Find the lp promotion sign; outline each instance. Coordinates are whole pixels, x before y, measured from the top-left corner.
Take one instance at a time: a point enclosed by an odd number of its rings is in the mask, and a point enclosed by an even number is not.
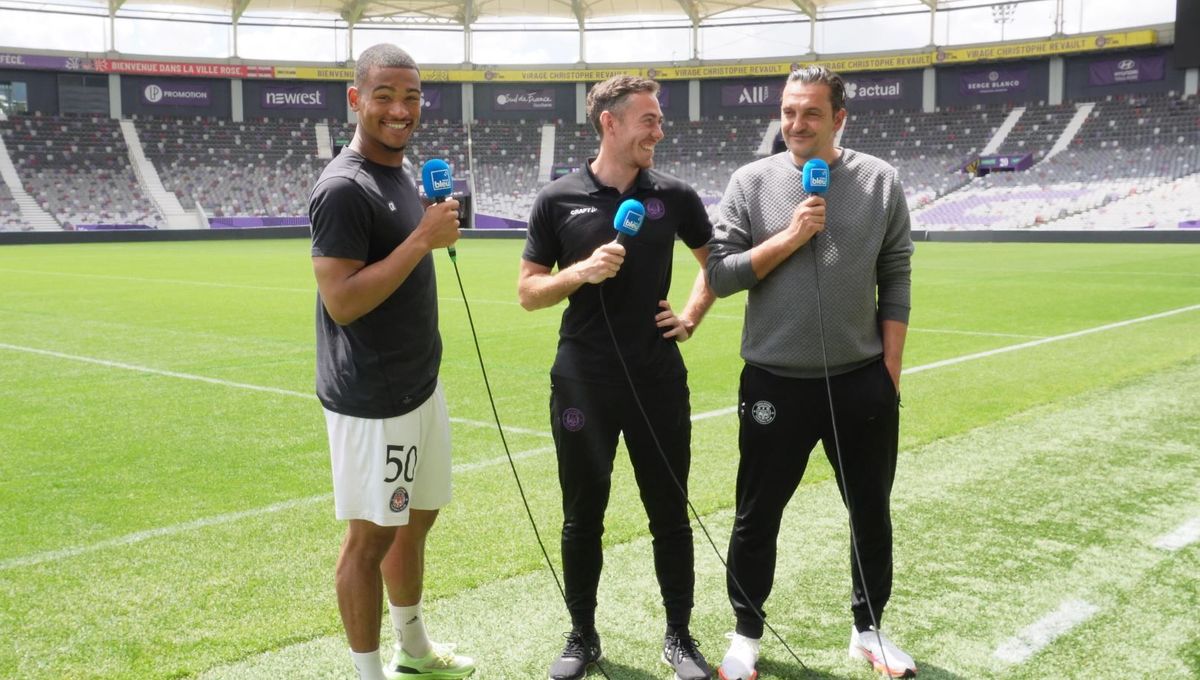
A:
[[[169,106],[210,107],[212,100],[211,86],[206,83],[187,83],[163,80],[149,83],[142,88],[141,97],[144,103],[154,106]]]

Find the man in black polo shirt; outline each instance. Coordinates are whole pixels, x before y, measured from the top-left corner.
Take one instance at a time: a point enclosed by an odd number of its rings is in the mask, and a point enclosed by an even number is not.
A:
[[[623,432],[653,537],[654,561],[667,618],[663,658],[681,680],[702,680],[712,674],[689,631],[694,585],[692,534],[686,507],[686,487],[690,462],[690,408],[686,372],[677,343],[689,338],[714,299],[701,271],[683,311],[677,315],[668,304],[674,242],[678,235],[703,265],[712,228],[699,195],[684,182],[652,169],[654,146],[664,137],[655,81],[620,75],[593,87],[587,98],[588,116],[600,136],[600,152],[579,170],[544,187],[533,205],[519,279],[519,302],[530,311],[570,300],[561,322],[557,355],[551,371],[551,423],[557,452],[564,513],[562,540],[564,582],[572,626],[565,649],[549,670],[551,680],[582,678],[602,653],[595,625],[596,594],[602,565],[601,537],[618,437]],[[614,242],[613,218],[621,202],[632,197],[644,203],[646,215],[639,234],[624,246]],[[646,412],[644,418],[629,390],[622,357]],[[607,323],[621,349],[618,357]],[[685,487],[681,493],[671,474]]]

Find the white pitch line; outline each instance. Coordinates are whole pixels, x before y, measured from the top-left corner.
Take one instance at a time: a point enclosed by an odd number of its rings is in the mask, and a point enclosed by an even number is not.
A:
[[[1041,650],[1058,638],[1086,620],[1099,611],[1099,607],[1082,600],[1069,600],[1063,602],[1058,609],[1025,628],[1015,636],[1002,643],[994,652],[994,657],[1009,663],[1021,663]]]
[[[0,570],[60,559],[112,546],[124,545],[193,528],[225,523],[239,519],[264,514],[331,496],[326,494],[255,509],[197,520],[189,523],[140,532],[90,545],[0,561]],[[315,395],[277,388],[267,387],[92,358],[8,344],[0,342],[0,348],[165,376],[308,399],[315,399]],[[1062,335],[937,362],[904,370],[905,374],[914,373],[1065,339],[1200,309],[1200,304]],[[453,471],[464,472],[494,466],[507,461],[507,456],[502,456],[483,461],[455,466]],[[738,409],[734,406],[696,414],[691,417],[693,422],[735,413]],[[513,454],[514,459],[526,458],[553,450],[552,446]],[[534,430],[505,426],[505,431],[547,437],[551,434]],[[452,418],[451,422],[491,428],[493,423]]]
[[[286,501],[263,507],[203,518],[184,523],[137,532],[91,544],[23,556],[0,561],[0,571],[21,567],[33,566],[47,562],[62,560],[112,547],[121,547],[152,539],[234,522],[242,519],[270,514],[311,504],[332,498],[332,492],[320,495]]]
[[[0,571],[29,566],[66,559],[109,548],[126,546],[157,538],[179,534],[209,527],[232,523],[245,519],[262,516],[333,499],[332,492],[304,498],[281,502],[267,506],[213,516],[173,525],[137,532],[91,544],[33,554],[0,561]],[[470,463],[455,464],[452,468],[452,473],[457,474],[470,472],[508,463],[508,456],[498,456],[487,460]],[[554,447],[542,447],[512,454],[513,461],[522,460],[553,451]]]
[[[1184,307],[1060,335],[1042,338],[1035,340],[935,362],[902,370],[902,375],[907,375],[1028,348],[1083,336],[1200,309],[1200,304]],[[254,385],[122,363],[8,344],[0,342],[0,348],[26,352],[171,377],[194,380],[227,386],[308,398],[316,398],[311,394]],[[692,422],[736,413],[736,406],[723,408],[692,415]],[[547,437],[552,435],[541,431],[505,426],[505,431]],[[492,427],[491,422],[451,418],[451,422],[480,427]]]
[[[1156,548],[1171,551],[1176,551],[1200,540],[1200,516],[1192,518],[1169,533],[1157,539],[1152,545]]]
[[[908,327],[908,333],[916,332],[963,335],[970,336],[1019,338],[1036,339],[1045,338],[1041,335],[997,332],[950,329],[922,328]],[[704,319],[715,319],[737,321],[741,321],[745,318],[741,315],[709,313],[705,315]]]
[[[907,332],[918,332],[944,334],[951,334],[973,336],[996,337],[1021,338],[1042,339],[1046,336],[1026,334],[996,332],[949,329],[941,329],[909,327]]]
[[[508,462],[508,456],[500,456],[472,463],[466,463],[452,466],[452,473],[463,473],[491,467]],[[516,453],[511,456],[514,461],[521,460],[529,458],[546,453],[552,452],[556,449],[552,446],[549,446]]]
[[[1051,337],[1043,337],[1036,340],[957,357],[908,368],[902,370],[902,375],[917,373],[1019,350],[1117,328],[1200,309],[1200,305],[1192,305],[1155,314],[1122,321],[1091,328]],[[691,420],[696,421],[736,413],[736,407],[727,407],[694,415]]]
[[[1159,313],[1108,324],[1073,332],[1003,347],[935,362],[903,370],[901,374],[909,374],[916,373],[1024,349],[1101,332],[1193,311],[1200,310],[1200,304],[1178,308]]]
[[[315,394],[233,381],[187,373],[178,372],[84,356],[4,343],[0,343],[0,349],[5,349],[85,363],[178,379],[189,380],[228,387],[262,392],[315,401]],[[489,428],[494,427],[494,422],[451,417],[450,422],[474,427]],[[516,434],[525,434],[548,438],[552,437],[550,433],[527,428],[505,426],[503,430]]]
[[[693,422],[733,414],[737,412],[737,406],[731,406],[692,415],[690,420]]]

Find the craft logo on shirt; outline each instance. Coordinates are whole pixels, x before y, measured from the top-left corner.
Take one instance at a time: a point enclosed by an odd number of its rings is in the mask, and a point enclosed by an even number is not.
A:
[[[665,205],[662,200],[656,197],[653,197],[646,200],[644,204],[645,206],[646,214],[650,219],[655,220],[661,219],[665,214]]]
[[[390,211],[394,212],[396,211],[396,207],[394,203],[395,202],[389,201],[388,203],[388,207]]]
[[[586,207],[576,208],[570,211],[569,215],[574,216],[578,215],[598,212],[597,208],[593,206]]]

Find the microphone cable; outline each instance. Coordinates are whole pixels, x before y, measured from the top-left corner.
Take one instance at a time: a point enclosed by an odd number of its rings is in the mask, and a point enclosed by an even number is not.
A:
[[[850,494],[846,487],[845,467],[843,463],[827,356],[821,299],[819,264],[816,251],[816,234],[810,240],[815,284],[819,342],[821,351],[824,380],[828,402],[834,441],[835,455],[838,467],[837,473],[841,479],[841,490],[847,510],[847,517],[851,538],[855,567],[859,576],[868,611],[879,647],[883,663],[883,669],[881,673],[891,677],[879,623],[872,606],[861,558],[857,535],[854,525]]]
[[[630,372],[622,354],[609,317],[604,297],[604,287],[602,283],[597,289],[605,325],[613,344],[613,348],[628,384],[635,404],[649,431],[653,442],[673,483],[682,496],[693,517],[723,568],[726,576],[735,586],[743,598],[749,601],[749,597],[740,583],[732,573],[725,559],[721,554],[704,523],[671,465],[663,449],[650,419],[639,396]],[[812,672],[803,662],[771,624],[766,621],[765,616],[759,608],[753,607],[756,617],[804,671]]]
[[[451,256],[456,279],[462,296],[470,330],[489,402],[506,457],[510,465],[524,508],[533,530],[538,545],[565,605],[567,601],[564,587],[558,573],[553,564],[542,539],[535,519],[533,515],[512,455],[503,430],[488,377],[473,319],[455,256]],[[605,678],[612,680],[598,659],[593,663]]]

